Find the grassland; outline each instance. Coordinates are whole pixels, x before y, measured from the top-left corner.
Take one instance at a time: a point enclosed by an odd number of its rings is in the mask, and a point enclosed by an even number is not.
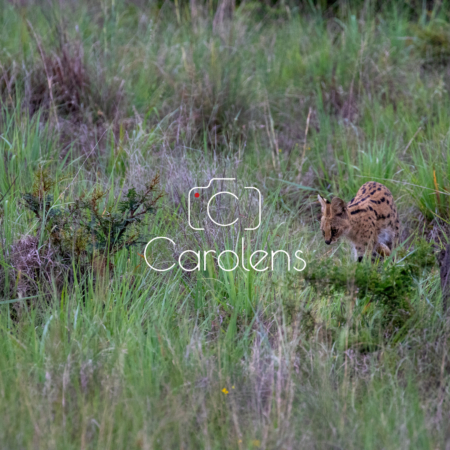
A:
[[[391,2],[382,8],[370,2],[323,11],[307,3],[297,8],[286,2],[271,8],[248,2],[232,11],[214,2],[141,3],[128,1],[21,3],[16,5],[0,0],[0,447],[4,449],[221,449],[450,449],[449,325],[442,307],[437,253],[447,244],[450,212],[450,36],[449,9],[444,1],[431,10],[414,8],[407,2]],[[394,257],[373,264],[353,262],[347,243],[327,248],[319,231],[317,194],[351,199],[364,181],[378,180],[390,188],[399,207],[403,242]],[[195,186],[206,186],[213,177],[236,178],[235,193],[255,185],[263,197],[262,225],[254,232],[241,225],[220,229],[206,222],[202,232],[188,226],[188,191]],[[190,273],[177,267],[163,274],[149,269],[143,258],[146,242],[159,235],[172,238],[176,246],[161,242],[144,255],[164,267],[185,251],[234,250],[247,261],[253,250],[300,252],[307,264],[304,271],[288,270],[285,256],[277,256],[272,270],[220,270],[214,258]],[[258,213],[251,195],[238,205],[224,202],[214,209],[223,224],[239,215],[244,223]],[[206,212],[203,197],[193,208],[196,215]],[[196,268],[190,252],[183,260],[186,267]]]

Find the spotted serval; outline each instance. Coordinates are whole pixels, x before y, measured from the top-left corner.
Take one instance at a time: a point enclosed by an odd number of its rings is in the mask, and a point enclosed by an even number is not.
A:
[[[326,244],[330,245],[338,240],[341,236],[345,236],[353,245],[355,259],[361,261],[366,251],[377,253],[384,256],[389,256],[393,248],[398,242],[400,225],[396,206],[391,193],[388,188],[377,182],[371,181],[364,184],[358,191],[356,196],[347,204],[341,199],[336,197],[330,202],[319,195],[318,198],[322,208],[321,230]]]

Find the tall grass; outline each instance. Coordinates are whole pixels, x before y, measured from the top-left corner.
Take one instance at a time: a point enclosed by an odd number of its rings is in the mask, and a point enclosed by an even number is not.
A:
[[[448,444],[448,326],[442,310],[439,277],[432,250],[449,240],[448,67],[442,59],[448,44],[448,8],[446,3],[429,13],[400,4],[342,7],[335,18],[317,8],[264,8],[256,4],[242,5],[221,21],[215,2],[166,2],[162,5],[109,1],[98,3],[0,4],[0,340],[0,440],[2,448],[206,448],[374,448],[445,448]],[[141,188],[159,172],[165,196],[141,227],[141,246],[113,254],[106,272],[58,265],[57,251],[41,278],[49,230],[25,207],[22,195],[30,191],[38,168],[46,168],[56,182],[52,188],[54,207],[64,207],[101,187],[107,193],[101,207],[115,214],[128,189]],[[350,200],[363,183],[372,179],[384,183],[393,192],[403,225],[402,245],[393,258],[356,269],[347,245],[325,246],[319,232],[317,194]],[[211,178],[237,178],[231,188],[242,198],[239,204],[230,197],[212,205],[213,216],[225,223],[239,217],[242,221],[230,228],[213,227],[204,217],[208,195],[226,187],[225,182],[197,199],[193,210],[206,230],[194,230],[188,226],[188,192],[195,186],[206,186]],[[262,225],[255,231],[243,229],[257,212],[255,197],[240,195],[250,185],[262,191]],[[246,263],[230,273],[219,269],[217,255],[231,249]],[[201,251],[201,270],[183,271],[176,262],[185,250]],[[247,270],[251,253],[266,250],[268,271]],[[17,264],[18,248],[35,265],[26,278]],[[159,267],[175,263],[173,270],[160,274],[146,266],[145,255]],[[176,246],[162,240],[144,254],[145,243],[157,236],[171,237]],[[300,249],[310,271],[298,272],[294,254]],[[284,250],[292,257],[289,272],[286,255],[277,254],[271,271],[271,251]],[[192,252],[181,259],[186,268],[196,266]],[[235,262],[229,253],[222,263],[228,268]],[[208,259],[204,269],[203,251],[216,250]],[[28,299],[19,286],[33,286]],[[36,237],[40,238],[37,248],[26,246]]]

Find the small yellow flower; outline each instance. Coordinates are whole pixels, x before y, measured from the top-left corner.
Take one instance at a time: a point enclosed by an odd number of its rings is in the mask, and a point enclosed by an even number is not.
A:
[[[242,439],[240,439],[239,438],[238,443],[242,443]]]
[[[282,151],[283,150],[279,148],[278,150],[280,154]]]
[[[226,388],[223,388],[222,391],[226,396],[229,392]]]
[[[253,446],[258,447],[260,447],[261,444],[259,440],[252,440],[251,442]]]
[[[233,384],[232,389],[235,389],[235,386]]]

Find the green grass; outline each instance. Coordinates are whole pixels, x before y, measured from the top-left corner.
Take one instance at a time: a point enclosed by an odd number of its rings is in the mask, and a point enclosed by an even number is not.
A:
[[[378,10],[370,1],[361,6],[342,5],[326,12],[303,2],[299,8],[287,1],[272,9],[251,3],[237,8],[231,22],[214,20],[217,2],[199,2],[196,18],[187,2],[142,5],[124,1],[15,5],[0,0],[0,436],[1,448],[102,449],[334,448],[357,449],[447,448],[449,438],[448,322],[442,311],[439,271],[433,252],[448,241],[450,156],[448,151],[450,78],[445,57],[450,47],[447,3],[429,12],[395,1]],[[55,208],[66,206],[101,187],[106,193],[99,209],[114,212],[130,188],[142,189],[158,172],[165,195],[140,228],[141,245],[109,255],[110,263],[103,273],[93,262],[82,267],[62,260],[42,224],[26,207],[22,195],[33,190],[33,177],[42,166],[56,182],[51,188]],[[402,244],[394,258],[373,263],[353,263],[348,244],[326,247],[319,231],[317,194],[350,200],[365,181],[381,181],[393,192],[403,225]],[[212,206],[212,215],[224,223],[240,216],[241,222],[232,228],[214,227],[204,219],[208,190],[192,207],[205,229],[197,232],[188,226],[187,195],[193,186],[205,186],[213,178],[237,178],[231,189],[241,195],[247,185],[259,188],[263,198],[262,223],[257,231],[244,229],[258,211],[255,198],[242,196],[239,206],[228,196]],[[252,252],[265,249],[269,256],[260,265],[266,272],[240,267],[232,272],[222,271],[210,253],[204,271],[203,252],[233,250],[248,265]],[[176,245],[161,240],[145,254],[160,267],[176,263],[172,270],[161,274],[149,269],[143,257],[146,242],[157,236],[171,237]],[[177,258],[186,250],[201,253],[201,269],[186,273],[178,267]],[[278,254],[271,271],[271,251],[286,250],[293,266],[288,272],[286,255]],[[294,256],[299,249],[308,267],[301,273]],[[196,265],[192,252],[181,259],[187,268]],[[223,257],[223,264],[229,268],[235,259]]]

